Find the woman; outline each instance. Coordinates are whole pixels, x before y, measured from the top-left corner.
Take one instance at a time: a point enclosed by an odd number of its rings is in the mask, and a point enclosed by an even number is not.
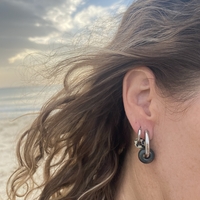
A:
[[[9,183],[9,195],[12,200],[22,193],[23,199],[56,200],[102,200],[184,200],[200,198],[200,132],[200,125],[199,121],[200,111],[200,0],[138,0],[131,5],[124,14],[122,21],[112,41],[104,48],[97,52],[64,60],[61,65],[71,67],[65,77],[63,90],[45,106],[29,130],[24,133],[19,142],[17,152],[18,152],[19,168],[12,176]],[[76,78],[77,72],[88,72],[81,78]],[[69,82],[73,79],[77,81]]]

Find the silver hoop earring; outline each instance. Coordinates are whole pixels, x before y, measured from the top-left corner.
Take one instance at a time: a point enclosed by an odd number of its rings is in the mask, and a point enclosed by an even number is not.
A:
[[[141,127],[138,131],[138,135],[135,141],[135,146],[141,150],[138,153],[138,157],[141,162],[146,164],[150,163],[154,160],[155,156],[155,155],[152,149],[150,149],[150,145],[149,134],[147,130],[144,131],[145,139],[142,139],[141,137],[142,131]]]

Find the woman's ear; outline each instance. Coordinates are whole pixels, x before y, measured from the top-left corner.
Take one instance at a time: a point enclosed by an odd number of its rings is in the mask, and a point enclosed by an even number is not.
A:
[[[158,97],[157,93],[156,92],[155,79],[154,75],[150,69],[146,67],[138,67],[129,71],[125,76],[123,82],[123,100],[124,104],[125,112],[130,123],[134,131],[137,132],[140,127],[144,130],[146,129],[149,131],[150,137],[151,139],[153,135],[152,135],[156,117],[157,114],[156,109],[157,105],[155,103]]]

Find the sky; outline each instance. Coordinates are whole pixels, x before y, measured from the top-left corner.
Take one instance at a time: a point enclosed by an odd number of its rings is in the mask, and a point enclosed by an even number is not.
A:
[[[0,88],[20,86],[24,84],[25,77],[29,72],[29,68],[33,65],[23,65],[24,61],[27,56],[33,53],[41,54],[63,45],[67,43],[74,35],[82,31],[87,27],[91,27],[95,22],[102,19],[106,16],[108,17],[122,12],[131,4],[131,0],[56,0],[0,0]],[[105,29],[108,24],[104,23]]]

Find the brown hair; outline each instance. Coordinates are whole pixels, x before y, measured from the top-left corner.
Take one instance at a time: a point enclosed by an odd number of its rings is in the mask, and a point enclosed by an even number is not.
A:
[[[9,198],[14,200],[24,186],[26,190],[23,196],[26,200],[35,190],[39,200],[66,200],[85,199],[89,200],[100,199],[110,200],[114,199],[116,185],[120,171],[123,166],[123,160],[130,145],[132,131],[124,111],[122,96],[122,83],[124,75],[132,68],[140,65],[149,67],[155,75],[157,86],[164,95],[174,99],[184,101],[194,96],[200,72],[200,0],[194,0],[188,1],[180,0],[137,0],[128,8],[112,41],[105,47],[95,52],[66,59],[57,66],[61,68],[67,66],[68,71],[65,76],[63,89],[45,105],[29,130],[23,134],[18,144],[17,152],[19,167],[9,180]],[[41,181],[37,181],[37,171],[41,174]],[[86,73],[82,78],[78,75]]]

